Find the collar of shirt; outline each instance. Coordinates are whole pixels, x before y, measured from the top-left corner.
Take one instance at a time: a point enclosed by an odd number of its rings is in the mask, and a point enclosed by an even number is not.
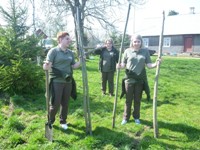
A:
[[[137,50],[133,49],[132,48],[132,52],[137,53],[139,53],[140,49]]]
[[[66,53],[68,52],[68,49],[64,50],[59,47],[59,51]]]
[[[138,53],[140,51],[138,50],[132,50],[132,53]]]

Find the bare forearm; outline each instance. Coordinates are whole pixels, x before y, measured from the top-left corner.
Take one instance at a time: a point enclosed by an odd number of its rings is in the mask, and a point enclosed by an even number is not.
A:
[[[78,62],[77,62],[73,65],[72,66],[73,69],[76,69],[80,67],[81,63],[79,60]]]
[[[149,69],[157,67],[157,64],[158,66],[161,62],[161,59],[158,58],[155,62],[156,63],[148,63],[147,66]]]

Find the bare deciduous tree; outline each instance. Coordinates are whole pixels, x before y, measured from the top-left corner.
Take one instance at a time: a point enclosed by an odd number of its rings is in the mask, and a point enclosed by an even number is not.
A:
[[[60,22],[61,22],[65,19],[62,18],[72,15],[74,20],[74,26],[76,23],[76,18],[77,14],[76,13],[76,9],[78,8],[80,13],[79,16],[80,30],[84,34],[84,30],[90,30],[93,28],[90,26],[96,26],[98,22],[98,24],[105,29],[109,30],[111,29],[115,29],[118,19],[116,19],[116,15],[117,15],[116,11],[119,11],[121,7],[125,5],[129,2],[133,4],[134,5],[140,5],[144,4],[147,0],[91,0],[93,1],[85,0],[43,0],[43,8],[48,8],[48,16],[50,16],[50,13],[54,13],[54,16],[58,17]],[[75,26],[75,31],[76,39],[78,39],[77,36],[77,30]],[[50,21],[52,18],[48,20]],[[83,43],[85,43],[84,41],[83,39]],[[84,39],[83,37],[80,38]]]

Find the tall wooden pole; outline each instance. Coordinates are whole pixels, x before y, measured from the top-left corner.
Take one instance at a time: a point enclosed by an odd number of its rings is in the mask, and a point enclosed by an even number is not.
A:
[[[154,137],[157,138],[159,133],[158,129],[157,116],[157,101],[158,85],[158,81],[160,69],[160,63],[158,63],[156,70],[155,78],[154,89],[153,104],[153,123],[154,133]],[[165,12],[163,11],[162,27],[162,28],[159,41],[159,45],[158,58],[161,59],[162,55],[163,38],[164,27],[165,17]]]
[[[117,69],[116,84],[115,98],[114,102],[113,113],[112,128],[116,127],[115,126],[115,122],[116,110],[117,104],[118,90],[119,77],[120,73],[120,69]],[[122,52],[123,48],[124,39],[126,34],[127,25],[128,23],[130,11],[131,5],[129,2],[127,17],[126,20],[126,22],[123,35],[120,49],[119,58],[118,63],[122,62],[121,61]]]
[[[84,54],[82,38],[84,36],[80,35],[82,34],[80,31],[80,13],[79,6],[77,6],[76,9],[76,27],[78,35],[78,49],[80,54],[82,66],[82,74],[83,90],[83,94],[84,100],[83,98],[84,106],[84,112],[86,127],[86,133],[90,133],[88,134],[92,135],[92,129],[90,113],[89,100],[89,92],[88,83],[87,72],[86,65],[84,57],[85,54]]]

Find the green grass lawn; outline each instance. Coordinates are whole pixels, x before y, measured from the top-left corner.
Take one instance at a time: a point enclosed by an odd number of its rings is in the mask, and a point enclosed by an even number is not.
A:
[[[0,103],[0,149],[5,150],[9,149],[22,150],[59,150],[63,149],[78,150],[126,150],[134,149],[143,150],[200,150],[200,75],[200,59],[170,57],[164,56],[163,61],[161,65],[159,78],[158,93],[157,97],[158,99],[157,106],[159,135],[158,138],[154,138],[153,121],[153,105],[152,101],[148,102],[144,93],[141,105],[141,125],[136,125],[131,117],[130,122],[123,126],[121,124],[125,98],[118,99],[115,124],[115,129],[112,128],[112,124],[114,97],[104,96],[101,95],[101,84],[100,73],[98,70],[98,56],[91,60],[87,60],[87,64],[89,87],[90,106],[92,129],[92,136],[86,134],[83,106],[83,90],[81,69],[75,70],[74,75],[77,83],[78,97],[76,101],[71,100],[68,118],[69,129],[65,131],[60,128],[58,116],[53,128],[54,136],[54,143],[49,142],[44,136],[46,117],[46,110],[44,93],[40,93],[26,97],[14,96],[9,99],[1,98]],[[153,97],[153,89],[154,85],[155,69],[147,69],[148,77],[151,93],[151,97]],[[120,73],[120,82],[124,75],[123,69]],[[121,81],[119,87],[119,95],[121,91]],[[156,56],[152,56],[152,60],[156,60]]]

